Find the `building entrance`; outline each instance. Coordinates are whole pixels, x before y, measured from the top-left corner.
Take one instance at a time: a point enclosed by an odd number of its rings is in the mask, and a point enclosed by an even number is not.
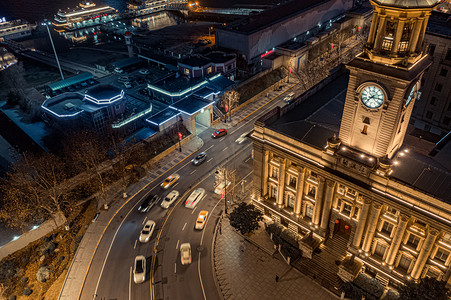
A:
[[[349,223],[342,219],[336,219],[334,223],[335,223],[334,228],[334,235],[338,234],[344,237],[348,238],[351,232],[351,226]]]
[[[211,122],[211,114],[210,109],[207,109],[195,116],[196,135],[197,134],[198,135],[207,129],[210,128]]]

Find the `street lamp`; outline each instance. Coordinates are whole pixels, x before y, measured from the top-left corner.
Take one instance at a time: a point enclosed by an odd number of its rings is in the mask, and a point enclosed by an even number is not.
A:
[[[41,22],[41,25],[46,27],[51,43],[54,53],[56,59],[57,65],[59,69],[62,80],[64,80],[64,77],[60,64],[55,47],[53,41],[49,28],[49,25],[51,25],[51,22],[44,20],[45,21]]]

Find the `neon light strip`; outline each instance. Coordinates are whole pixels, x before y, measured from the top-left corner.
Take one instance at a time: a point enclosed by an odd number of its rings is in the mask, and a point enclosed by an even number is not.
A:
[[[101,99],[99,100],[87,94],[85,95],[85,99],[90,101],[96,104],[110,104],[119,100],[123,98],[124,94],[124,92],[122,89],[120,95],[115,96],[109,99]]]
[[[139,113],[128,119],[116,124],[112,124],[112,128],[119,128],[131,122],[148,113],[152,111],[152,105],[151,107]]]
[[[61,118],[69,117],[73,117],[79,114],[85,110],[81,110],[73,114],[66,115],[62,115],[58,114],[55,112],[51,110],[46,107],[41,105],[41,109],[42,108],[54,115]]]
[[[184,111],[171,106],[168,107],[172,109],[173,109],[188,115],[191,116],[202,110],[203,110],[209,106],[213,104],[211,103],[209,103],[209,104],[190,114],[190,113]]]
[[[101,7],[93,9],[85,10],[78,12],[71,13],[65,14],[61,13],[63,14],[57,13],[60,14],[62,16],[66,17],[70,17],[80,15],[87,14],[95,12],[100,12],[98,11],[112,9],[114,8],[107,6],[104,7]]]
[[[165,123],[178,116],[180,114],[177,114],[168,119],[158,124],[158,123],[151,121],[147,119],[145,120],[148,122],[157,126],[159,126]]]
[[[295,152],[291,150],[276,144],[272,142],[265,139],[262,139],[255,136],[253,132],[251,135],[251,136],[256,139],[269,144],[273,145],[275,147],[285,151],[291,153],[296,156],[300,157],[302,159],[306,160],[323,168],[324,168],[324,165],[313,160],[300,154]]]
[[[206,84],[211,80],[218,78],[222,74],[216,74],[216,75],[207,80],[205,80],[189,88],[188,88],[181,92],[173,93],[168,92],[158,87],[148,84],[148,88],[152,89],[161,93],[167,95],[171,97],[176,97],[181,96],[191,91],[195,90],[200,87]]]

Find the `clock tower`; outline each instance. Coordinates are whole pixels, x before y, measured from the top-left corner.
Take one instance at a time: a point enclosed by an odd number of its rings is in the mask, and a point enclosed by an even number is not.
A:
[[[430,64],[428,57],[423,52],[423,41],[427,22],[433,8],[438,4],[438,0],[369,0],[374,7],[372,21],[369,36],[363,52],[346,66],[350,71],[348,87],[339,135],[342,144],[379,158],[387,156],[391,158],[401,146],[405,135],[414,104],[419,97],[420,80],[425,70]]]

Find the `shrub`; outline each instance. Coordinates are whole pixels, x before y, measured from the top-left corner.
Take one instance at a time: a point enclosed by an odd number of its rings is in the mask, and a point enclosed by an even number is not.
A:
[[[36,276],[38,281],[44,283],[42,282],[46,282],[50,277],[50,271],[48,267],[44,266],[38,269]]]
[[[399,294],[396,290],[392,289],[388,289],[383,299],[386,300],[396,300],[400,299],[400,295]]]
[[[30,288],[28,287],[24,289],[23,294],[23,295],[28,296],[32,294],[33,290]]]
[[[379,281],[365,274],[361,273],[360,273],[354,281],[354,284],[371,295],[373,295],[377,298],[381,297],[385,289]]]

